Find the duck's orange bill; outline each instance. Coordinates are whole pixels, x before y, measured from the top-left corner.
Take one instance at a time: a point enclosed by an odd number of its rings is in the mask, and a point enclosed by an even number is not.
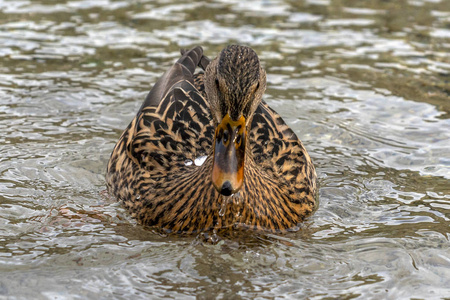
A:
[[[212,180],[213,184],[218,191],[225,196],[229,196],[237,192],[242,187],[244,178],[244,170],[245,150],[246,138],[245,119],[242,115],[237,121],[232,120],[230,116],[227,114],[216,128],[215,134],[214,157],[212,175]]]

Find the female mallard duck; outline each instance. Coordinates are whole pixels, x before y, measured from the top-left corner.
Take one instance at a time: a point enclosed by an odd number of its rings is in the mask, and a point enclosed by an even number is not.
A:
[[[225,48],[212,62],[204,55],[201,46],[182,53],[180,59],[162,76],[149,93],[134,119],[123,133],[113,151],[108,165],[106,177],[109,193],[118,198],[141,224],[159,227],[169,232],[195,232],[223,228],[248,228],[258,230],[281,231],[295,227],[315,210],[316,204],[316,173],[310,157],[299,139],[276,112],[261,100],[266,87],[266,75],[255,52],[249,47],[233,45]],[[206,72],[193,73],[198,65]]]

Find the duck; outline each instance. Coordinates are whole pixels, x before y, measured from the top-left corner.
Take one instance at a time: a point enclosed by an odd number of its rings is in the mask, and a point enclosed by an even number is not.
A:
[[[266,74],[256,53],[252,48],[241,45],[228,45],[212,60],[203,54],[203,47],[197,46],[189,50],[181,50],[181,56],[154,84],[134,118],[121,135],[110,156],[105,177],[108,193],[122,203],[139,224],[156,228],[168,233],[185,233],[189,234],[214,230],[247,230],[281,232],[296,230],[317,208],[317,176],[312,160],[299,138],[277,113],[262,99],[267,85]]]

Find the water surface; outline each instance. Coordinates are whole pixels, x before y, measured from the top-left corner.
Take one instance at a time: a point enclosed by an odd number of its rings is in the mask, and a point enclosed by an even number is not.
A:
[[[266,298],[353,299],[444,299],[450,295],[450,56],[450,2],[443,0],[357,1],[353,0],[255,1],[218,0],[192,4],[188,1],[96,1],[0,0],[0,203],[0,296],[17,299],[188,298],[262,299]],[[284,236],[250,234],[222,240],[216,244],[205,243],[203,237],[162,237],[136,224],[121,207],[105,195],[104,173],[109,156],[120,134],[134,116],[152,85],[179,55],[179,49],[202,45],[207,55],[213,57],[230,42],[248,45],[257,51],[268,74],[267,102],[284,117],[306,146],[316,165],[320,183],[320,209],[295,233]]]

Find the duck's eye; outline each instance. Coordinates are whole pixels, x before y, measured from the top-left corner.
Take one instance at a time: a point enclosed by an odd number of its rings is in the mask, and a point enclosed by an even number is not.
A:
[[[255,93],[259,88],[260,86],[260,82],[258,82],[255,89]]]
[[[240,134],[239,133],[236,137],[235,142],[239,147],[240,144],[242,139]]]
[[[228,130],[224,130],[226,131],[223,131],[223,143],[226,144],[228,142],[229,138],[229,134]]]

